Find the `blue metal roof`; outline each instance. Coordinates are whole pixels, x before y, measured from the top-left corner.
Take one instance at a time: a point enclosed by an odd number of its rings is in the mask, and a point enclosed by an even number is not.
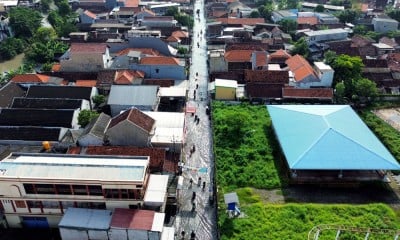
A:
[[[318,170],[400,170],[400,166],[398,162],[351,108],[350,106],[344,105],[268,105],[267,108],[271,117],[273,126],[287,161],[290,169]]]

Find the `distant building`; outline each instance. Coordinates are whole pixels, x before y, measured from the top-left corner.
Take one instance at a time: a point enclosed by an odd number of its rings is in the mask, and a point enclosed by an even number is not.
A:
[[[398,21],[395,20],[390,18],[383,18],[377,17],[372,19],[372,23],[374,27],[374,31],[377,32],[382,33],[386,33],[390,31],[394,31],[398,30]]]
[[[236,90],[238,87],[237,81],[233,80],[221,79],[215,79],[215,81],[211,83],[210,84],[210,89],[211,93],[214,97],[214,99],[219,100],[235,100],[236,98]]]

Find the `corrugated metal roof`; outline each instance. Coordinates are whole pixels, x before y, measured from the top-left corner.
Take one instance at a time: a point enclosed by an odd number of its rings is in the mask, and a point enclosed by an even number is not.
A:
[[[0,169],[4,170],[0,173],[0,177],[51,179],[93,180],[106,181],[143,181],[149,161],[148,157],[125,158],[119,157],[84,157],[73,155],[57,156],[41,155],[27,155],[25,156],[18,156],[6,159],[0,162]]]
[[[185,97],[187,89],[186,88],[178,87],[160,87],[159,94],[159,96],[164,97]]]
[[[290,169],[300,169],[309,170],[313,169],[324,170],[393,170],[399,170],[400,166],[391,154],[348,105],[269,105],[267,107],[272,120],[273,126],[287,161]]]
[[[116,208],[113,214],[110,226],[111,228],[124,229],[131,229],[153,231],[157,231],[161,232],[164,221],[165,215],[164,213],[158,213],[154,211],[149,210],[145,210],[127,209]]]
[[[176,112],[159,112],[147,111],[143,111],[143,113],[149,116],[156,121],[156,128],[162,127],[167,128],[183,128],[185,119],[185,115],[184,113]]]
[[[238,81],[234,80],[218,79],[215,79],[215,86],[218,87],[236,88],[239,86],[237,86],[237,82]]]
[[[58,226],[61,228],[87,229],[104,230],[108,230],[110,225],[112,212],[108,210],[84,209],[86,208],[68,208],[65,213]]]
[[[157,96],[158,86],[124,86],[112,85],[111,87],[110,94],[108,100],[108,104],[113,105],[124,105],[151,106],[155,105],[157,100]]]

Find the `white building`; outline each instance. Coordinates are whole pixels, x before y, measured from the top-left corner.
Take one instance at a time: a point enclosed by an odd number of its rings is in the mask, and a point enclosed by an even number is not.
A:
[[[116,208],[136,208],[142,205],[149,177],[148,170],[149,156],[137,157],[95,156],[39,154],[12,154],[0,162],[0,199],[4,209],[4,215],[10,227],[57,227],[60,220],[66,209],[72,207],[82,208],[105,209],[112,210]]]
[[[335,29],[331,29],[314,31],[308,31],[304,32],[304,36],[305,35],[308,42],[309,43],[323,42],[330,41],[334,41],[343,40],[347,39],[349,31],[345,29],[339,28]]]

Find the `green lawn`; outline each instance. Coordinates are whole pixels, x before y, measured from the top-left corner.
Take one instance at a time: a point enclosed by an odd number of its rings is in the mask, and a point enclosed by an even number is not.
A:
[[[221,235],[221,239],[237,240],[242,239],[249,239],[250,235],[252,240],[271,239],[306,240],[309,232],[314,226],[322,224],[333,224],[351,226],[380,228],[383,229],[398,229],[400,225],[395,213],[391,208],[384,204],[371,204],[361,205],[339,204],[299,204],[295,203],[281,204],[274,204],[262,203],[259,196],[252,193],[251,189],[237,189],[240,200],[242,213],[243,211],[246,216],[242,218],[228,218],[222,209],[220,212],[219,219],[219,224]],[[342,233],[340,239],[364,239],[366,233],[360,234]],[[335,239],[336,231],[323,231],[320,236],[319,240]],[[371,235],[371,239],[394,239],[384,235]]]

